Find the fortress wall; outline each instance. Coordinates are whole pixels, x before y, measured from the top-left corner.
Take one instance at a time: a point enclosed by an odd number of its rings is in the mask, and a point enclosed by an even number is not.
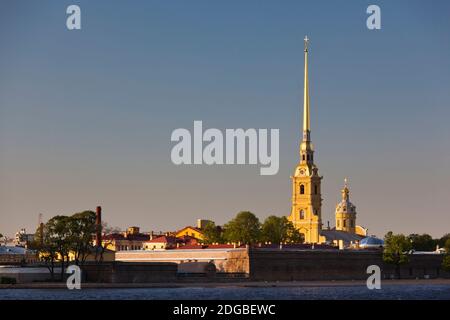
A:
[[[150,263],[135,263],[105,262],[99,265],[95,264],[87,264],[82,267],[84,280],[88,282],[122,283],[139,283],[162,282],[172,281],[176,280],[177,265],[173,263],[160,263],[156,262]]]
[[[252,280],[280,281],[305,280],[352,280],[367,279],[368,275],[366,272],[368,265],[377,265],[381,267],[382,277],[386,279],[395,276],[396,271],[394,266],[383,263],[382,258],[382,253],[378,251],[322,251],[318,250],[296,251],[271,249],[271,250],[254,248],[250,250],[249,254],[250,276]],[[401,267],[401,278],[423,278],[427,276],[431,278],[442,277],[450,278],[450,273],[443,271],[441,267],[443,255],[423,254],[421,255],[411,255],[410,262]]]
[[[232,249],[228,248],[225,249],[175,249],[171,250],[125,251],[120,251],[116,252],[116,261],[127,262],[167,262],[176,263],[209,262],[214,263],[217,272],[230,273],[249,273],[249,262],[247,250],[243,248]]]

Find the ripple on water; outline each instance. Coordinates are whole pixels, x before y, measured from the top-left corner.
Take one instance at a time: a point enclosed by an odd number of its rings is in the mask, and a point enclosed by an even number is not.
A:
[[[342,299],[400,299],[404,300],[425,299],[437,299],[450,300],[450,285],[384,285],[381,290],[369,290],[364,286],[329,286],[307,287],[211,287],[206,288],[198,287],[168,288],[137,288],[125,289],[121,288],[107,289],[86,289],[78,290],[56,289],[0,289],[0,300],[10,299],[17,300],[21,299],[54,300],[64,299],[73,300],[84,300],[97,299],[106,300],[110,299],[121,300],[152,300],[156,299],[169,300],[187,299],[198,300],[218,300],[222,299],[233,300],[274,299],[299,300]]]

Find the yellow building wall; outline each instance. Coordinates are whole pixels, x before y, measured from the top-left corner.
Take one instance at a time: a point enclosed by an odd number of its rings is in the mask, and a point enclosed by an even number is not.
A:
[[[202,232],[194,228],[190,227],[186,227],[180,230],[176,233],[176,237],[190,236],[196,238],[200,240],[204,240],[204,236]]]

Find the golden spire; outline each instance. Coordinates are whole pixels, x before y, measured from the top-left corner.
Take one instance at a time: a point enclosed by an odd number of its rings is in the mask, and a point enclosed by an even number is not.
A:
[[[303,122],[303,141],[310,141],[310,114],[309,97],[309,93],[308,70],[308,42],[309,40],[307,36],[305,36],[304,41],[304,99]]]

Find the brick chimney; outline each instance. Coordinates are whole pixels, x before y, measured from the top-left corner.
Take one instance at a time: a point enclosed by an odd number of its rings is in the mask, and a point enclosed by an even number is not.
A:
[[[39,229],[40,245],[43,246],[44,244],[44,223],[42,222],[41,221],[39,225]]]
[[[102,218],[101,216],[102,210],[101,206],[97,206],[96,211],[96,245],[98,246],[102,244]]]

